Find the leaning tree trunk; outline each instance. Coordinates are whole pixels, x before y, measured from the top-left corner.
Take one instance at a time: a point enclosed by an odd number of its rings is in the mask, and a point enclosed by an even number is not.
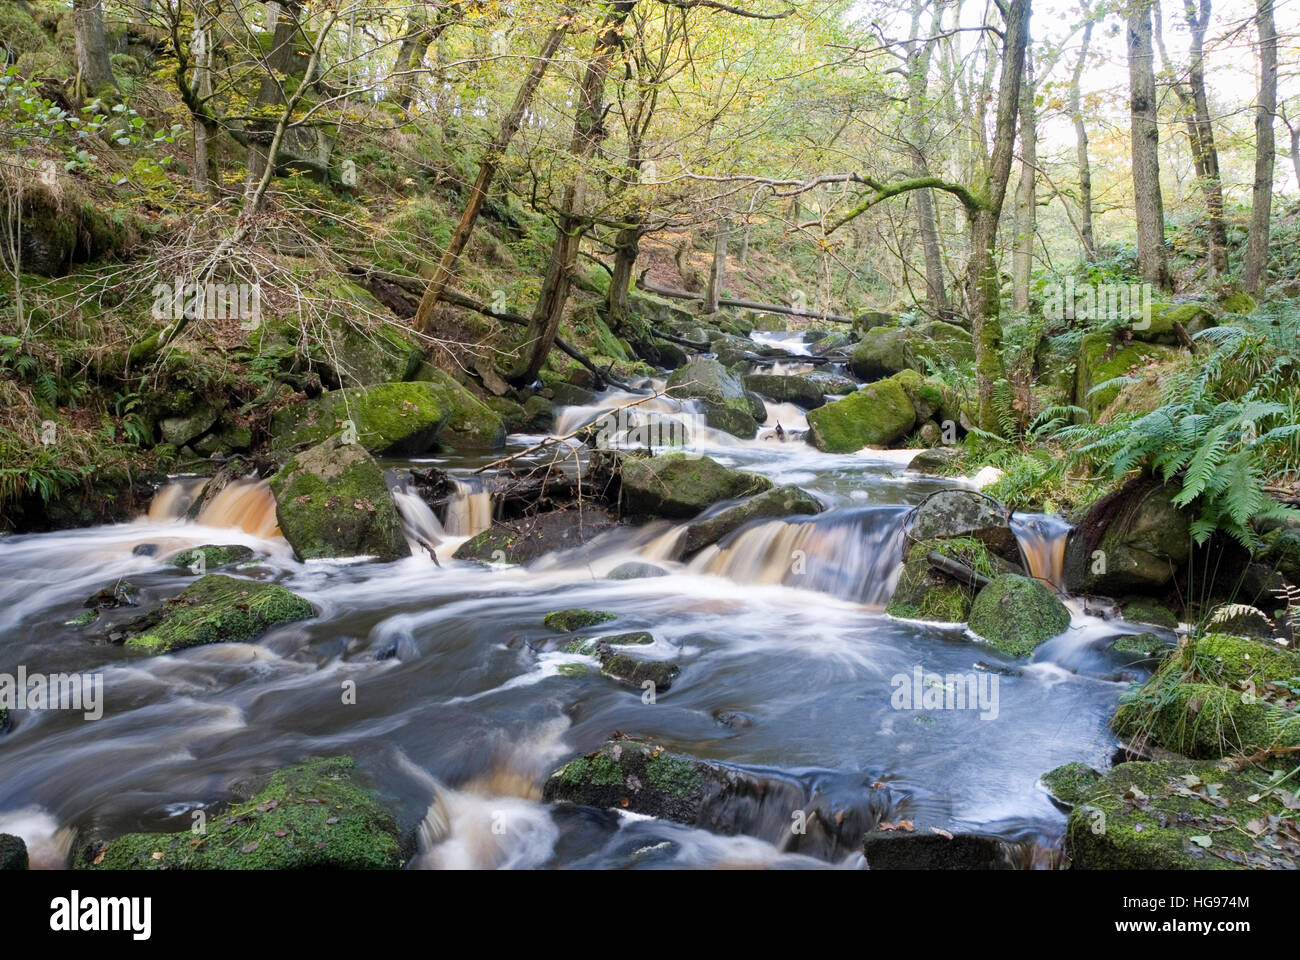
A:
[[[622,332],[629,316],[629,292],[635,266],[639,253],[640,228],[636,226],[625,226],[616,234],[614,260],[607,300],[608,323],[611,329],[617,334]]]
[[[1130,88],[1132,169],[1135,199],[1139,268],[1143,279],[1158,289],[1167,290],[1171,284],[1164,242],[1164,218],[1159,176],[1157,109],[1150,0],[1131,0],[1128,12],[1127,42]]]
[[[719,308],[719,301],[722,296],[726,275],[729,226],[725,218],[719,218],[715,223],[713,256],[704,303],[704,311],[709,314],[716,313]]]
[[[77,70],[79,79],[78,92],[83,98],[88,99],[100,95],[107,87],[116,90],[117,85],[112,71],[103,24],[103,0],[74,0],[73,11],[73,27]]]
[[[1275,159],[1274,119],[1277,93],[1277,38],[1273,13],[1273,0],[1258,0],[1256,21],[1260,50],[1260,81],[1255,125],[1256,133],[1256,157],[1250,228],[1242,272],[1244,288],[1258,298],[1267,284],[1267,266],[1270,225],[1272,185]]]
[[[1088,136],[1081,105],[1081,74],[1087,59],[1094,22],[1090,18],[1085,26],[1078,60],[1075,65],[1070,84],[1070,112],[1076,134],[1076,152],[1079,182],[1080,226],[1079,230],[1085,260],[1092,263],[1096,258],[1093,226],[1092,191]]]
[[[978,409],[977,425],[988,432],[999,433],[1000,429],[993,397],[995,385],[1005,379],[1002,351],[1002,332],[1000,318],[1000,278],[993,248],[1013,161],[1015,137],[1030,18],[1030,0],[1012,0],[1006,8],[995,132],[984,203],[971,216],[971,252],[967,273],[967,284],[972,316],[972,328],[976,361]]]
[[[573,176],[562,197],[554,247],[541,292],[522,342],[519,355],[505,378],[516,385],[525,385],[535,380],[553,345],[567,299],[586,221],[583,215],[586,195],[585,164],[591,159],[604,137],[603,108],[605,82],[621,43],[621,27],[638,0],[614,0],[602,25],[584,74],[569,152],[575,161]]]
[[[1029,289],[1036,229],[1036,182],[1037,168],[1035,118],[1033,104],[1035,93],[1032,65],[1028,60],[1020,97],[1020,120],[1019,131],[1021,146],[1020,176],[1015,199],[1015,236],[1012,253],[1013,307],[1017,312],[1027,311],[1029,306]]]
[[[502,118],[496,135],[483,154],[478,173],[461,216],[412,321],[414,327],[421,332],[428,332],[432,320],[434,307],[454,275],[459,258],[470,237],[500,163],[528,108],[545,72],[568,30],[573,12],[572,7],[566,7],[553,25],[519,89],[508,113]]]

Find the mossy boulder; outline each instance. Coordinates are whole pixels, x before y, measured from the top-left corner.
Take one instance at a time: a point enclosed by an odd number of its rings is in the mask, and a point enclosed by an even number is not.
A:
[[[1067,541],[1064,565],[1065,585],[1070,592],[1118,596],[1130,593],[1163,593],[1177,571],[1187,562],[1191,549],[1189,516],[1172,501],[1177,492],[1173,487],[1155,486],[1133,496],[1138,500],[1121,510],[1115,505],[1099,501]],[[1104,531],[1092,543],[1079,531],[1099,528]]]
[[[1056,804],[1066,810],[1086,801],[1097,789],[1101,774],[1086,764],[1075,761],[1056,768],[1042,776],[1041,783]]]
[[[939,421],[951,421],[954,425],[960,421],[960,411],[959,398],[952,390],[940,381],[922,375],[911,369],[896,374],[891,378],[903,387],[913,405],[917,423],[921,424],[933,418]]]
[[[279,527],[300,560],[368,555],[385,561],[410,556],[401,521],[380,468],[361,445],[340,443],[335,437],[290,458],[268,482],[275,497]]]
[[[665,384],[671,396],[680,399],[695,399],[702,403],[708,425],[743,438],[752,437],[758,428],[754,410],[743,383],[716,359],[698,356],[673,372]]]
[[[860,342],[853,349],[850,366],[854,375],[864,380],[888,377],[907,368],[924,374],[934,362],[959,363],[974,362],[974,350],[971,334],[962,328],[942,321],[932,321],[913,327],[876,326],[865,331]]]
[[[656,693],[662,693],[670,689],[673,682],[680,673],[680,667],[675,663],[657,660],[646,660],[632,656],[621,650],[616,650],[607,643],[601,643],[596,654],[600,661],[603,674],[631,687],[644,688],[648,682]]]
[[[1170,642],[1153,633],[1139,633],[1137,634],[1125,634],[1118,637],[1110,644],[1110,649],[1125,654],[1138,654],[1142,658],[1154,658],[1162,655],[1170,649]]]
[[[737,529],[759,518],[778,518],[796,515],[810,515],[820,513],[824,507],[818,499],[798,486],[784,485],[753,496],[690,524],[685,531],[680,549],[682,557],[689,557],[705,547],[718,542]]]
[[[1152,599],[1141,597],[1127,597],[1121,603],[1121,613],[1124,619],[1131,622],[1147,624],[1170,629],[1176,629],[1179,622],[1177,616],[1168,608]]]
[[[203,401],[185,414],[161,419],[158,425],[163,442],[181,447],[208,432],[218,421],[220,414],[219,408],[210,402]]]
[[[207,574],[192,584],[158,610],[149,613],[127,625],[124,647],[138,653],[163,654],[212,643],[250,642],[275,626],[312,617],[316,614],[310,603],[281,586],[264,582],[239,579],[219,574]]]
[[[787,374],[757,373],[746,375],[743,379],[743,384],[749,390],[774,401],[793,403],[810,410],[826,404],[826,395],[843,395],[855,392],[856,386],[851,380],[841,377]]]
[[[173,557],[170,562],[173,566],[190,569],[208,570],[228,565],[244,563],[253,559],[255,555],[253,550],[243,545],[234,544],[230,545],[204,545],[182,551]]]
[[[1221,300],[1221,305],[1225,312],[1243,315],[1250,315],[1256,310],[1258,305],[1253,296],[1243,291],[1235,291]]]
[[[625,633],[592,637],[580,638],[569,641],[561,647],[562,652],[590,656],[596,656],[600,654],[602,644],[610,647],[621,646],[627,646],[650,645],[654,643],[654,635],[647,631],[633,631]]]
[[[1144,870],[1294,869],[1297,865],[1297,844],[1288,835],[1287,804],[1294,802],[1293,792],[1260,786],[1269,778],[1266,771],[1251,768],[1238,772],[1227,764],[1183,760],[1119,763],[1087,790],[1088,796],[1074,806],[1066,827],[1065,850],[1073,869]]]
[[[1172,362],[1180,357],[1179,351],[1175,348],[1152,343],[1136,342],[1125,345],[1115,343],[1111,334],[1104,332],[1085,334],[1081,341],[1076,373],[1076,403],[1087,410],[1094,421],[1114,400],[1121,388],[1119,384],[1110,383],[1094,392],[1094,388],[1120,377],[1141,373],[1148,364]]]
[[[21,837],[0,833],[0,871],[20,871],[28,869],[28,853],[25,842]]]
[[[693,518],[708,506],[723,500],[748,496],[771,489],[772,481],[758,474],[729,469],[709,457],[678,453],[649,458],[622,457],[620,469],[623,508],[632,515],[647,515],[674,518]]]
[[[973,538],[984,543],[989,550],[1007,560],[1018,561],[1020,556],[1017,538],[1010,525],[1008,513],[997,501],[975,491],[958,489],[940,491],[927,497],[915,510],[909,530],[910,535],[917,540],[942,540],[958,538]]]
[[[581,547],[596,535],[617,525],[619,520],[610,510],[588,503],[580,509],[575,505],[511,520],[494,522],[492,526],[467,540],[454,553],[455,559],[526,564],[546,554],[561,550]]]
[[[850,395],[810,412],[808,418],[811,440],[818,449],[832,453],[850,453],[869,446],[887,446],[906,435],[916,423],[915,409],[903,386],[893,380],[882,380],[870,384]]]
[[[197,835],[188,829],[177,833],[135,833],[84,845],[75,858],[76,868],[98,870],[155,870],[178,869],[215,870],[359,870],[400,869],[404,860],[397,823],[375,794],[358,783],[353,759],[345,757],[310,760],[275,772],[264,790],[208,819],[206,832]]]
[[[584,628],[615,619],[616,615],[606,611],[598,611],[579,608],[569,608],[550,612],[543,617],[543,624],[550,629],[566,632],[573,632]]]
[[[278,449],[295,449],[339,435],[377,455],[410,456],[428,452],[436,446],[491,448],[502,440],[504,433],[501,417],[444,372],[431,367],[430,379],[326,392],[316,399],[282,409],[274,416],[271,429],[273,446]]]
[[[1180,341],[1175,329],[1176,323],[1181,325],[1190,336],[1215,325],[1216,321],[1205,304],[1193,302],[1174,304],[1156,302],[1151,304],[1150,324],[1146,324],[1141,317],[1131,322],[1129,326],[1135,339],[1146,342],[1176,345]]]
[[[999,558],[989,552],[984,543],[972,537],[915,541],[908,549],[899,579],[886,609],[889,615],[906,619],[959,623],[968,619],[977,590],[933,567],[928,557],[932,551],[959,561],[979,574],[988,577],[996,575]]]
[[[975,597],[968,620],[969,628],[983,638],[996,650],[1012,657],[1028,656],[1041,643],[1065,631],[1071,623],[1070,614],[1059,598],[1043,583],[1035,579],[1015,574],[1005,574],[985,585]]]

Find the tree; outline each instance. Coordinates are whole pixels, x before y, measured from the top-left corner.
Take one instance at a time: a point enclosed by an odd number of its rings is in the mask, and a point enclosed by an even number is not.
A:
[[[82,97],[89,98],[100,95],[107,89],[116,91],[117,84],[112,71],[103,24],[103,0],[73,0],[73,25],[78,79],[77,88]]]
[[[1164,211],[1159,179],[1160,169],[1158,151],[1159,139],[1152,30],[1151,0],[1130,0],[1127,12],[1127,45],[1130,95],[1132,174],[1134,188],[1139,268],[1142,279],[1161,290],[1170,289],[1170,277],[1164,238]]]
[[[1260,79],[1255,117],[1256,153],[1250,227],[1242,271],[1243,285],[1252,295],[1259,296],[1267,283],[1267,266],[1274,164],[1276,151],[1273,125],[1277,104],[1277,37],[1273,13],[1273,0],[1257,0],[1256,21],[1260,58]]]
[[[1085,260],[1090,262],[1096,259],[1093,220],[1092,184],[1088,134],[1082,108],[1081,87],[1081,76],[1088,57],[1095,20],[1085,3],[1082,8],[1085,17],[1084,30],[1078,57],[1071,76],[1069,100],[1069,109],[1076,136],[1076,156],[1079,184],[1080,225],[1079,232]]]

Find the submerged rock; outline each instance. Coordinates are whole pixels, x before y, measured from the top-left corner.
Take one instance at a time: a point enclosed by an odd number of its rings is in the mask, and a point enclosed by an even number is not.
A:
[[[136,833],[86,845],[76,854],[74,865],[80,869],[121,870],[125,869],[280,870],[335,869],[399,869],[404,861],[396,820],[372,792],[355,782],[355,762],[347,756],[312,760],[277,771],[262,792],[209,818],[206,833],[197,836],[188,829],[175,833]]]
[[[28,854],[25,842],[21,837],[0,833],[0,871],[20,871],[29,869]]]
[[[1042,776],[1041,783],[1056,804],[1067,811],[1091,797],[1097,790],[1101,775],[1085,763],[1075,761],[1058,767]]]
[[[201,563],[202,570],[213,569],[226,565],[243,563],[255,558],[254,550],[242,545],[234,544],[232,545],[204,545],[183,551],[172,558],[171,562],[175,567],[193,568]]]
[[[1098,780],[1085,801],[1074,806],[1066,827],[1065,850],[1074,869],[1155,870],[1272,868],[1293,869],[1300,864],[1300,845],[1289,828],[1286,791],[1260,789],[1268,774],[1251,768],[1238,773],[1230,765],[1183,760],[1120,763]]]
[[[495,522],[492,526],[469,539],[456,550],[453,556],[457,559],[526,564],[548,553],[581,546],[597,534],[618,525],[618,519],[608,509],[588,504],[579,508],[573,505],[513,520]]]
[[[571,632],[615,619],[617,615],[606,611],[598,611],[579,608],[570,608],[548,612],[543,619],[543,624],[550,629],[566,632]]]
[[[877,830],[867,834],[862,848],[870,870],[1015,870],[1014,846],[997,837],[978,834],[947,834]]]
[[[968,621],[971,630],[988,641],[991,646],[1004,654],[1015,657],[1027,656],[1041,643],[1065,631],[1071,623],[1070,614],[1062,602],[1048,587],[1038,580],[1014,574],[1006,574],[994,580],[979,591],[972,605]]]
[[[821,450],[833,453],[851,453],[866,447],[887,445],[906,435],[916,423],[914,405],[898,381],[882,380],[870,384],[850,395],[809,412],[808,417],[810,436],[814,445]]]
[[[647,578],[660,577],[669,575],[667,570],[654,564],[637,561],[628,561],[616,567],[606,575],[608,579],[617,580],[629,580]]]
[[[160,608],[124,626],[126,649],[149,654],[163,654],[201,645],[223,642],[249,642],[275,626],[315,616],[315,611],[309,602],[280,586],[264,582],[238,579],[219,574],[208,574],[192,584]]]
[[[276,501],[276,513],[280,529],[300,560],[370,555],[384,561],[410,556],[410,549],[402,531],[402,524],[380,468],[361,445],[340,443],[335,437],[290,458],[268,482]]]
[[[681,555],[688,558],[705,547],[718,542],[733,531],[757,518],[780,518],[795,515],[810,515],[820,513],[823,509],[821,502],[802,488],[792,485],[786,485],[758,494],[691,524],[686,529],[681,542]]]
[[[673,518],[691,518],[718,501],[747,496],[770,489],[773,481],[758,474],[729,469],[707,456],[674,453],[650,458],[623,457],[620,462],[622,501],[626,512],[635,515],[649,515]]]
[[[505,437],[500,415],[478,399],[445,372],[432,368],[427,380],[344,389],[325,393],[314,400],[292,405],[276,413],[271,426],[273,447],[286,450],[316,443],[338,434],[377,455],[411,456],[427,452],[438,446],[492,448]]]

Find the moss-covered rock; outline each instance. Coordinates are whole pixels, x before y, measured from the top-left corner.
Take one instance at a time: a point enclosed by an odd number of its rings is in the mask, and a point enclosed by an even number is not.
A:
[[[865,380],[887,377],[906,369],[926,373],[930,362],[962,363],[974,361],[974,350],[971,334],[962,328],[942,321],[933,321],[914,327],[875,326],[864,332],[860,343],[853,348],[851,368],[855,376]]]
[[[543,624],[550,629],[568,633],[615,619],[616,615],[606,611],[598,611],[579,608],[569,608],[548,612],[543,619]]]
[[[395,819],[373,792],[356,783],[354,761],[346,757],[310,760],[275,772],[264,790],[208,820],[206,832],[197,835],[189,830],[176,833],[137,833],[85,845],[75,858],[75,866],[82,869],[117,870],[199,869],[214,870],[400,869],[404,859]]]
[[[133,621],[126,629],[125,648],[148,654],[165,654],[200,645],[224,642],[250,642],[274,626],[315,616],[311,604],[281,586],[264,582],[238,579],[218,574],[208,574],[193,583],[161,608]]]
[[[928,497],[915,509],[909,530],[910,535],[916,540],[939,540],[959,538],[973,538],[982,542],[994,553],[1013,562],[1019,559],[1018,541],[1010,525],[1007,511],[989,497],[972,490],[951,489],[940,491]]]
[[[172,558],[171,563],[175,566],[189,569],[198,568],[202,570],[215,569],[222,566],[244,563],[253,559],[255,555],[253,550],[243,545],[234,544],[230,545],[204,545],[183,551]]]
[[[28,869],[28,852],[24,840],[17,836],[0,833],[0,871],[20,871]]]
[[[756,373],[747,375],[742,380],[747,389],[777,402],[790,402],[810,410],[825,405],[827,395],[844,395],[854,392],[856,385],[848,378],[806,374],[788,374]]]
[[[1195,334],[1216,324],[1213,316],[1204,304],[1193,302],[1171,304],[1151,303],[1150,323],[1146,323],[1140,318],[1131,322],[1130,327],[1134,338],[1141,341],[1171,345],[1179,344],[1179,339],[1175,329],[1175,323],[1180,324],[1188,334]]]
[[[649,631],[634,631],[626,633],[593,637],[579,638],[569,641],[561,647],[563,652],[588,656],[599,656],[601,646],[649,645],[654,643],[654,636]]]
[[[1225,764],[1177,760],[1117,764],[1088,791],[1089,796],[1074,807],[1067,822],[1065,849],[1073,869],[1164,870],[1258,868],[1296,868],[1298,847],[1287,835],[1285,791],[1261,787],[1268,773],[1253,768],[1238,772]]]
[[[1080,530],[1102,527],[1104,531],[1092,546],[1079,532],[1072,534],[1067,542],[1064,565],[1065,586],[1073,593],[1091,593],[1114,596],[1135,592],[1163,592],[1191,553],[1190,519],[1173,501],[1176,488],[1156,486],[1141,494],[1137,502],[1120,511],[1116,505],[1099,501],[1080,525]]]
[[[579,508],[575,505],[513,520],[495,522],[492,526],[467,540],[454,553],[455,559],[525,564],[554,551],[581,547],[597,534],[618,525],[618,520],[610,510],[589,504]]]
[[[1138,654],[1145,658],[1150,658],[1162,655],[1170,649],[1170,642],[1153,633],[1140,633],[1138,634],[1125,634],[1118,637],[1110,644],[1110,649],[1121,653]]]
[[[661,693],[670,689],[673,681],[680,673],[680,667],[675,663],[665,661],[640,659],[621,651],[615,650],[603,643],[598,650],[597,656],[601,663],[602,673],[632,687],[643,688],[648,681],[656,693]]]
[[[811,439],[818,449],[833,453],[850,453],[866,447],[887,445],[906,435],[916,425],[915,409],[903,387],[895,380],[882,380],[867,385],[857,392],[810,412],[808,418]]]
[[[810,515],[820,513],[823,508],[819,500],[801,488],[793,485],[784,485],[753,496],[689,525],[680,544],[681,557],[689,557],[707,546],[718,542],[735,530],[756,519],[763,518],[778,518],[796,515]]]
[[[983,576],[992,577],[998,572],[994,564],[1000,559],[990,553],[984,543],[974,538],[924,540],[913,543],[908,549],[898,582],[885,611],[894,617],[940,622],[965,622],[969,617],[976,589],[955,579],[933,567],[927,555],[932,551],[959,561]]]
[[[1244,315],[1248,315],[1254,312],[1257,307],[1255,299],[1248,293],[1244,291],[1235,291],[1221,301],[1221,305],[1226,312]]]
[[[698,356],[673,372],[667,380],[666,387],[671,396],[680,399],[694,399],[702,402],[709,425],[744,438],[752,437],[758,428],[753,409],[741,380],[732,374],[716,359]]]
[[[1006,574],[995,579],[980,590],[973,603],[968,621],[970,629],[989,642],[993,648],[1009,656],[1018,657],[1027,656],[1041,643],[1065,631],[1070,626],[1070,614],[1062,602],[1046,585],[1035,579],[1014,574]]]
[[[933,418],[941,421],[950,421],[954,424],[959,422],[960,415],[959,398],[952,390],[940,381],[922,375],[910,369],[894,375],[891,379],[899,383],[907,394],[913,405],[917,423],[921,424]]]
[[[289,459],[269,481],[276,500],[278,524],[300,560],[356,556],[372,556],[385,561],[411,555],[399,517],[380,468],[361,445],[341,443],[334,437]]]
[[[625,511],[634,515],[649,515],[676,518],[691,518],[718,501],[748,496],[771,489],[772,481],[758,474],[728,469],[709,457],[678,453],[648,458],[623,457],[620,468],[622,499]]]
[[[1151,599],[1142,597],[1127,597],[1121,603],[1121,613],[1124,619],[1131,622],[1148,624],[1169,629],[1176,629],[1179,622],[1177,616],[1165,606]]]
[[[278,449],[294,449],[340,435],[377,455],[409,456],[424,453],[439,445],[491,448],[505,435],[500,416],[444,372],[431,368],[430,379],[327,392],[313,400],[284,408],[274,416],[271,429],[273,446]]]
[[[1120,390],[1120,385],[1112,383],[1094,392],[1093,388],[1141,369],[1149,363],[1164,363],[1176,360],[1180,354],[1175,348],[1152,343],[1137,342],[1126,345],[1115,344],[1110,333],[1096,332],[1085,335],[1081,341],[1077,368],[1076,403],[1085,408],[1094,420],[1109,406]]]
[[[1053,800],[1060,806],[1067,810],[1087,800],[1097,790],[1101,775],[1085,763],[1075,761],[1056,768],[1042,776],[1041,783]]]

